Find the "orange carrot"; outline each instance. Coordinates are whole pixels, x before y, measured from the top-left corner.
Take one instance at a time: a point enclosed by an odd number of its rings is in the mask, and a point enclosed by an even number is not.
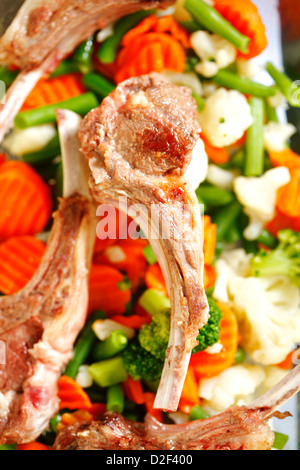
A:
[[[33,441],[33,442],[22,444],[18,444],[17,446],[17,450],[25,450],[30,451],[43,450],[50,450],[50,448],[46,445],[36,441]]]
[[[213,266],[207,265],[205,263],[204,270],[204,277],[203,275],[204,281],[204,288],[207,289],[214,286],[216,281],[217,276],[215,268]]]
[[[92,405],[90,399],[86,393],[80,385],[73,379],[67,376],[61,376],[58,382],[58,396],[60,400],[60,409],[64,409],[66,408],[71,410],[82,409],[90,409]]]
[[[161,411],[157,409],[154,409],[153,405],[154,407],[155,394],[151,392],[145,392],[144,395],[145,401],[145,405],[146,411],[160,422],[163,422],[163,415]]]
[[[136,225],[131,218],[124,213],[116,209],[111,206],[111,210],[103,211],[105,212],[102,217],[99,218],[99,222],[96,229],[97,233],[97,237],[94,250],[96,254],[104,251],[108,247],[115,244],[119,239],[126,239],[129,235],[129,229],[133,231],[132,226],[134,227]]]
[[[212,223],[211,221],[211,217],[207,215],[205,215],[204,217],[203,215],[204,233],[204,244],[203,242],[204,259],[206,264],[209,265],[213,262],[214,258],[216,245],[217,225]]]
[[[290,148],[287,148],[282,151],[278,152],[272,151],[269,152],[269,155],[271,162],[275,167],[280,166],[284,166],[288,168],[289,168],[289,170],[299,169],[300,167],[300,155],[299,155],[291,150]]]
[[[222,309],[223,317],[221,322],[220,343],[224,346],[220,353],[210,354],[205,351],[201,351],[191,356],[190,366],[194,369],[195,373],[198,378],[207,378],[215,376],[219,374],[234,363],[236,353],[238,345],[239,337],[237,320],[233,312],[225,304],[218,302],[218,306]]]
[[[217,148],[211,145],[202,132],[201,136],[201,140],[202,138],[204,144],[206,153],[208,157],[213,163],[218,164],[223,164],[228,162],[230,158],[230,156],[228,151],[225,147],[223,148]]]
[[[255,4],[250,0],[214,0],[214,8],[239,31],[246,36],[250,38],[251,42],[250,43],[249,52],[245,54],[239,53],[238,55],[246,59],[250,59],[257,56],[265,49],[267,45],[266,28],[260,16],[259,11]]]
[[[79,423],[90,422],[93,420],[93,416],[89,411],[85,410],[77,410],[77,411],[70,413],[63,413],[60,421],[57,425],[58,432],[66,427]]]
[[[81,74],[72,73],[74,74],[67,74],[62,76],[51,78],[42,78],[37,84],[25,101],[21,109],[23,111],[41,107],[47,105],[53,104],[78,96],[86,91],[82,83],[82,78]]]
[[[160,267],[158,263],[155,263],[155,264],[148,266],[145,276],[145,281],[146,285],[149,289],[152,288],[160,291],[167,295],[167,289],[165,281]]]
[[[129,45],[135,40],[139,37],[151,31],[157,26],[158,22],[158,18],[154,15],[150,15],[143,20],[135,27],[130,30],[124,35],[122,39],[121,46],[127,46]]]
[[[292,368],[295,363],[295,359],[298,359],[299,361],[299,349],[297,348],[293,350],[292,350],[281,363],[277,364],[277,367],[282,368],[280,369],[288,370]],[[298,355],[297,353],[298,351]]]
[[[300,168],[297,168],[290,171],[291,177],[290,182],[286,185],[280,188],[277,193],[277,207],[280,212],[289,217],[296,218],[300,218]]]
[[[117,57],[116,63],[117,71],[115,78],[116,84],[128,78],[145,74],[152,72],[161,72],[165,69],[168,69],[179,72],[183,72],[185,68],[185,51],[183,47],[178,41],[168,34],[150,32],[136,38],[120,51]]]
[[[12,237],[0,244],[0,290],[3,294],[10,295],[19,291],[28,283],[35,273],[40,264],[46,248],[46,244],[32,236],[20,236],[18,237]]]
[[[135,329],[141,329],[142,326],[147,323],[147,324],[151,323],[152,319],[150,315],[148,314],[143,316],[138,314],[134,314],[129,316],[117,315],[112,316],[112,320],[125,326]]]
[[[138,380],[134,380],[132,377],[128,376],[128,378],[122,384],[123,389],[126,397],[131,401],[136,404],[140,405],[145,403],[145,400],[143,388],[141,382]]]
[[[0,219],[0,241],[15,235],[33,235],[43,230],[50,218],[52,207],[52,202],[50,188],[34,170],[30,166],[25,163],[17,161],[9,161],[2,164],[0,168],[0,204],[1,208]]]
[[[192,407],[199,404],[200,400],[198,391],[199,387],[198,385],[198,381],[196,377],[194,369],[191,367],[189,367],[186,376],[184,384],[181,395],[181,397],[180,401],[182,406],[186,407],[186,405],[190,405]],[[178,408],[181,408],[180,404]]]
[[[129,283],[124,280],[124,275],[118,270],[110,266],[93,263],[90,274],[89,287],[89,312],[97,310],[104,310],[108,316],[125,313],[127,304],[131,299],[131,289]]]
[[[7,157],[6,153],[2,152],[0,152],[0,166],[5,162],[7,161]]]

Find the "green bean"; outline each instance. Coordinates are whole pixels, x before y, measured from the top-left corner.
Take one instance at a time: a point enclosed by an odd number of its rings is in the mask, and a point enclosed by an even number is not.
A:
[[[246,354],[244,350],[242,348],[238,347],[237,352],[236,352],[234,360],[234,364],[239,364],[243,362],[244,362],[245,358],[246,358]]]
[[[154,289],[147,289],[141,296],[139,300],[139,304],[151,315],[153,315],[160,311],[169,309],[171,308],[170,301],[163,293]]]
[[[249,79],[242,77],[236,74],[224,69],[219,71],[213,78],[214,82],[223,87],[236,90],[244,94],[260,97],[268,97],[276,95],[276,88],[271,86],[267,86],[253,81]]]
[[[150,244],[143,249],[143,253],[148,263],[149,264],[151,265],[156,263],[157,261],[156,255],[155,254]]]
[[[127,32],[138,24],[142,20],[148,16],[154,13],[154,10],[149,10],[147,11],[140,11],[132,14],[120,19],[116,24],[114,30],[114,34],[106,39],[102,44],[98,52],[98,57],[101,62],[105,64],[113,63],[115,61],[118,50],[123,37]]]
[[[202,25],[210,31],[217,34],[226,39],[233,44],[243,53],[247,53],[249,49],[250,38],[242,34],[235,28],[215,9],[202,0],[186,0],[184,6],[192,16],[194,20]]]
[[[215,186],[201,185],[196,191],[196,195],[203,201],[205,205],[210,206],[223,206],[228,204],[233,201],[234,197],[233,193],[224,189]]]
[[[73,59],[79,64],[79,69],[80,69],[82,73],[86,73],[90,71],[91,70],[92,62],[92,58],[94,47],[94,37],[92,36],[78,46],[73,55]]]
[[[63,61],[62,61],[56,69],[50,76],[51,78],[61,76],[66,74],[80,72],[80,68],[78,62],[76,62],[72,59],[67,59]]]
[[[241,237],[241,233],[237,220],[235,220],[227,232],[225,238],[226,242],[230,244],[231,243],[235,243],[239,241]]]
[[[279,70],[269,61],[266,66],[267,71],[273,79],[280,90],[286,98],[289,104],[294,107],[300,107],[300,88],[299,81],[294,82],[284,73]]]
[[[76,377],[79,367],[85,362],[89,355],[97,339],[93,331],[92,326],[93,322],[99,319],[103,319],[106,315],[101,311],[97,311],[92,314],[77,340],[74,348],[73,357],[66,367],[64,374],[74,379]]]
[[[265,110],[264,103],[263,99],[255,97],[251,97],[249,101],[253,118],[253,123],[247,132],[246,145],[245,165],[244,172],[245,176],[260,176],[264,171],[264,136],[263,134]]]
[[[274,433],[275,437],[274,442],[272,447],[275,449],[279,450],[283,450],[285,446],[289,439],[289,436],[279,432],[275,431]]]
[[[267,229],[263,229],[258,238],[257,237],[257,242],[262,244],[270,248],[270,249],[274,249],[278,244],[278,242],[277,238],[270,233]]]
[[[125,349],[128,343],[128,339],[126,335],[122,330],[116,330],[111,332],[110,336],[105,340],[97,343],[93,349],[92,355],[94,361],[99,361],[103,360],[108,359],[115,356],[121,352]]]
[[[0,446],[0,451],[3,450],[17,450],[16,444],[4,444]]]
[[[98,96],[103,99],[107,96],[115,89],[115,85],[109,81],[109,80],[97,73],[89,73],[83,76],[83,83],[86,88],[94,92]]]
[[[189,416],[189,421],[199,420],[201,419],[205,419],[209,417],[208,413],[200,406],[199,405],[195,405],[192,409]]]
[[[185,20],[187,21],[183,21],[179,22],[180,25],[188,31],[192,33],[203,29],[203,27],[198,23],[194,20]]]
[[[119,384],[115,384],[117,385],[110,386],[107,391],[107,410],[111,412],[114,412],[122,414],[124,410],[124,393],[122,388]]]
[[[197,104],[198,113],[199,112],[200,112],[204,109],[205,105],[205,99],[202,97],[194,93],[192,93],[192,95],[195,100]]]
[[[99,103],[96,97],[93,93],[89,92],[55,104],[48,105],[38,108],[21,112],[15,117],[15,126],[22,129],[34,126],[54,122],[56,121],[56,109],[68,109],[81,115],[85,115],[92,109],[98,107]]]
[[[276,122],[278,123],[279,121],[276,108],[272,107],[268,102],[268,100],[266,100],[265,105],[267,120],[269,122]]]
[[[36,166],[40,166],[50,162],[54,158],[60,155],[60,142],[58,133],[57,133],[44,148],[36,152],[26,154],[22,156],[23,161],[31,165]]]
[[[127,377],[127,373],[123,364],[122,356],[116,356],[116,357],[102,361],[91,364],[88,369],[92,377],[96,384],[103,388],[111,386],[125,381]]]
[[[221,241],[226,235],[231,226],[238,217],[242,211],[242,207],[240,203],[235,199],[231,204],[225,206],[216,213],[212,215],[213,222],[217,224],[217,242]]]
[[[11,71],[4,67],[0,67],[0,81],[4,82],[6,89],[10,86],[17,76],[19,72],[17,71]]]

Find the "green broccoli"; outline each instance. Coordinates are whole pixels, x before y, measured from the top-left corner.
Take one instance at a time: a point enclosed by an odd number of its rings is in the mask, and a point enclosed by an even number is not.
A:
[[[137,338],[136,340],[135,338],[123,352],[122,357],[124,366],[129,375],[135,380],[139,380],[143,379],[150,382],[155,382],[159,380],[161,375],[164,363],[164,359],[158,359],[153,355],[146,350],[142,348]]]
[[[219,341],[220,335],[220,326],[222,318],[222,313],[221,309],[217,305],[217,304],[212,298],[208,298],[210,317],[207,323],[203,328],[199,330],[199,333],[197,337],[199,344],[194,348],[192,352],[193,354],[206,349],[208,347],[213,345]]]
[[[285,229],[278,232],[278,244],[276,248],[271,251],[261,250],[251,259],[251,265],[252,273],[257,276],[280,275],[287,275],[295,285],[300,286],[300,233],[292,231],[291,229]]]
[[[170,332],[170,310],[163,310],[153,315],[151,324],[144,324],[139,333],[138,337],[140,345],[142,348],[150,353],[158,359],[163,361],[165,357],[165,354],[168,344]]]

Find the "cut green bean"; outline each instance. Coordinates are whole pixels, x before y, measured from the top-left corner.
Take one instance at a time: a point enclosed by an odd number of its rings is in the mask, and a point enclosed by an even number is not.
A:
[[[88,38],[88,39],[78,46],[73,55],[73,59],[77,62],[82,73],[86,73],[90,71],[91,70],[92,62],[92,58],[94,47],[94,37],[92,36]]]
[[[143,253],[148,263],[149,264],[151,265],[156,263],[157,261],[156,255],[155,254],[150,244],[143,249]]]
[[[83,78],[83,83],[86,88],[94,92],[98,96],[103,99],[107,96],[115,89],[115,85],[107,79],[99,74],[94,72],[86,74]]]
[[[154,289],[147,289],[141,296],[139,300],[139,304],[152,316],[161,311],[166,310],[171,308],[170,300],[161,292]]]
[[[210,31],[226,39],[233,44],[243,53],[249,52],[250,38],[242,34],[215,9],[203,0],[186,0],[184,6],[192,16],[196,22],[200,23],[203,26]]]
[[[228,204],[233,201],[234,197],[233,193],[224,189],[213,186],[200,185],[196,191],[196,195],[203,201],[205,205],[210,206],[223,206]]]
[[[97,311],[92,314],[77,340],[74,348],[73,357],[66,367],[64,374],[74,379],[76,376],[81,365],[84,364],[90,353],[97,339],[92,329],[92,325],[96,320],[105,318],[105,313],[101,311]]]
[[[200,112],[204,109],[205,105],[206,102],[204,98],[200,96],[195,94],[196,93],[192,93],[192,95],[196,102],[197,106],[198,112]]]
[[[23,129],[30,127],[53,122],[56,122],[56,109],[67,109],[84,116],[91,110],[98,107],[99,103],[97,97],[92,92],[88,92],[70,99],[54,104],[48,105],[38,108],[21,112],[16,116],[15,121],[16,127]]]
[[[103,360],[108,359],[115,356],[121,352],[126,348],[128,343],[128,339],[126,335],[122,330],[116,330],[111,332],[110,336],[105,340],[97,343],[93,349],[92,355],[94,361],[99,361]]]
[[[102,361],[91,364],[88,369],[93,379],[96,384],[103,388],[108,387],[122,382],[127,379],[127,373],[124,367],[122,357],[117,355],[116,357]]]
[[[265,105],[267,120],[269,122],[276,122],[278,123],[279,121],[276,108],[272,107],[269,103],[268,100],[266,100]]]
[[[245,165],[244,172],[245,176],[260,176],[264,171],[264,121],[265,113],[264,100],[260,98],[255,97],[251,97],[249,101],[253,118],[253,123],[247,132],[246,145]]]
[[[242,209],[242,205],[236,200],[230,204],[226,206],[221,209],[215,214],[212,217],[213,222],[217,225],[217,241],[219,242],[223,240],[231,226],[241,213]]]
[[[60,142],[58,133],[57,133],[44,148],[36,152],[26,154],[22,156],[23,161],[33,166],[40,166],[48,163],[60,154],[61,151],[60,146]]]
[[[241,348],[239,346],[236,352],[234,360],[234,364],[239,364],[243,363],[246,357],[246,355],[245,351]]]
[[[278,450],[283,450],[289,439],[289,436],[278,432],[276,431],[274,432],[275,436],[274,442],[272,448]]]
[[[279,70],[269,61],[266,66],[267,71],[273,79],[278,87],[282,93],[286,98],[289,104],[294,107],[300,107],[300,88],[299,81],[294,82],[284,73]]]
[[[262,244],[266,246],[271,249],[274,249],[278,244],[278,239],[273,235],[266,229],[263,229],[258,238],[257,237],[257,242]]]
[[[0,446],[0,451],[3,450],[17,450],[17,448],[16,444],[4,444]]]
[[[223,87],[236,90],[244,94],[260,97],[264,97],[264,98],[276,95],[276,88],[273,86],[267,86],[260,83],[255,82],[251,80],[240,76],[230,71],[224,69],[219,71],[213,78],[214,82]]]
[[[17,71],[11,71],[4,67],[0,67],[0,81],[4,82],[6,89],[10,86],[17,76],[19,72]]]
[[[199,420],[201,419],[205,419],[209,417],[208,413],[201,407],[202,406],[197,405],[192,408],[192,409],[189,416],[189,421]]]
[[[56,69],[50,76],[51,78],[61,76],[67,74],[73,73],[80,72],[80,68],[78,62],[76,62],[72,59],[67,59],[63,61],[62,61]]]
[[[107,410],[111,412],[115,412],[121,414],[123,413],[124,409],[124,393],[122,388],[119,384],[115,384],[117,385],[110,386],[107,391]]]
[[[113,63],[115,61],[118,50],[123,37],[128,31],[134,27],[141,21],[148,16],[154,13],[154,10],[149,10],[147,11],[139,11],[123,18],[118,21],[115,26],[113,35],[109,37],[104,41],[99,49],[98,53],[98,57],[101,62],[105,64]]]

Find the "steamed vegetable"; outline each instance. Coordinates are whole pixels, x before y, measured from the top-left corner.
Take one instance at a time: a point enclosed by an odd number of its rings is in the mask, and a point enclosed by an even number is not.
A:
[[[207,323],[199,332],[197,337],[198,345],[193,349],[193,353],[198,353],[196,352],[202,351],[218,342],[220,337],[221,327],[221,322],[223,315],[221,310],[213,299],[208,299],[210,317]]]

